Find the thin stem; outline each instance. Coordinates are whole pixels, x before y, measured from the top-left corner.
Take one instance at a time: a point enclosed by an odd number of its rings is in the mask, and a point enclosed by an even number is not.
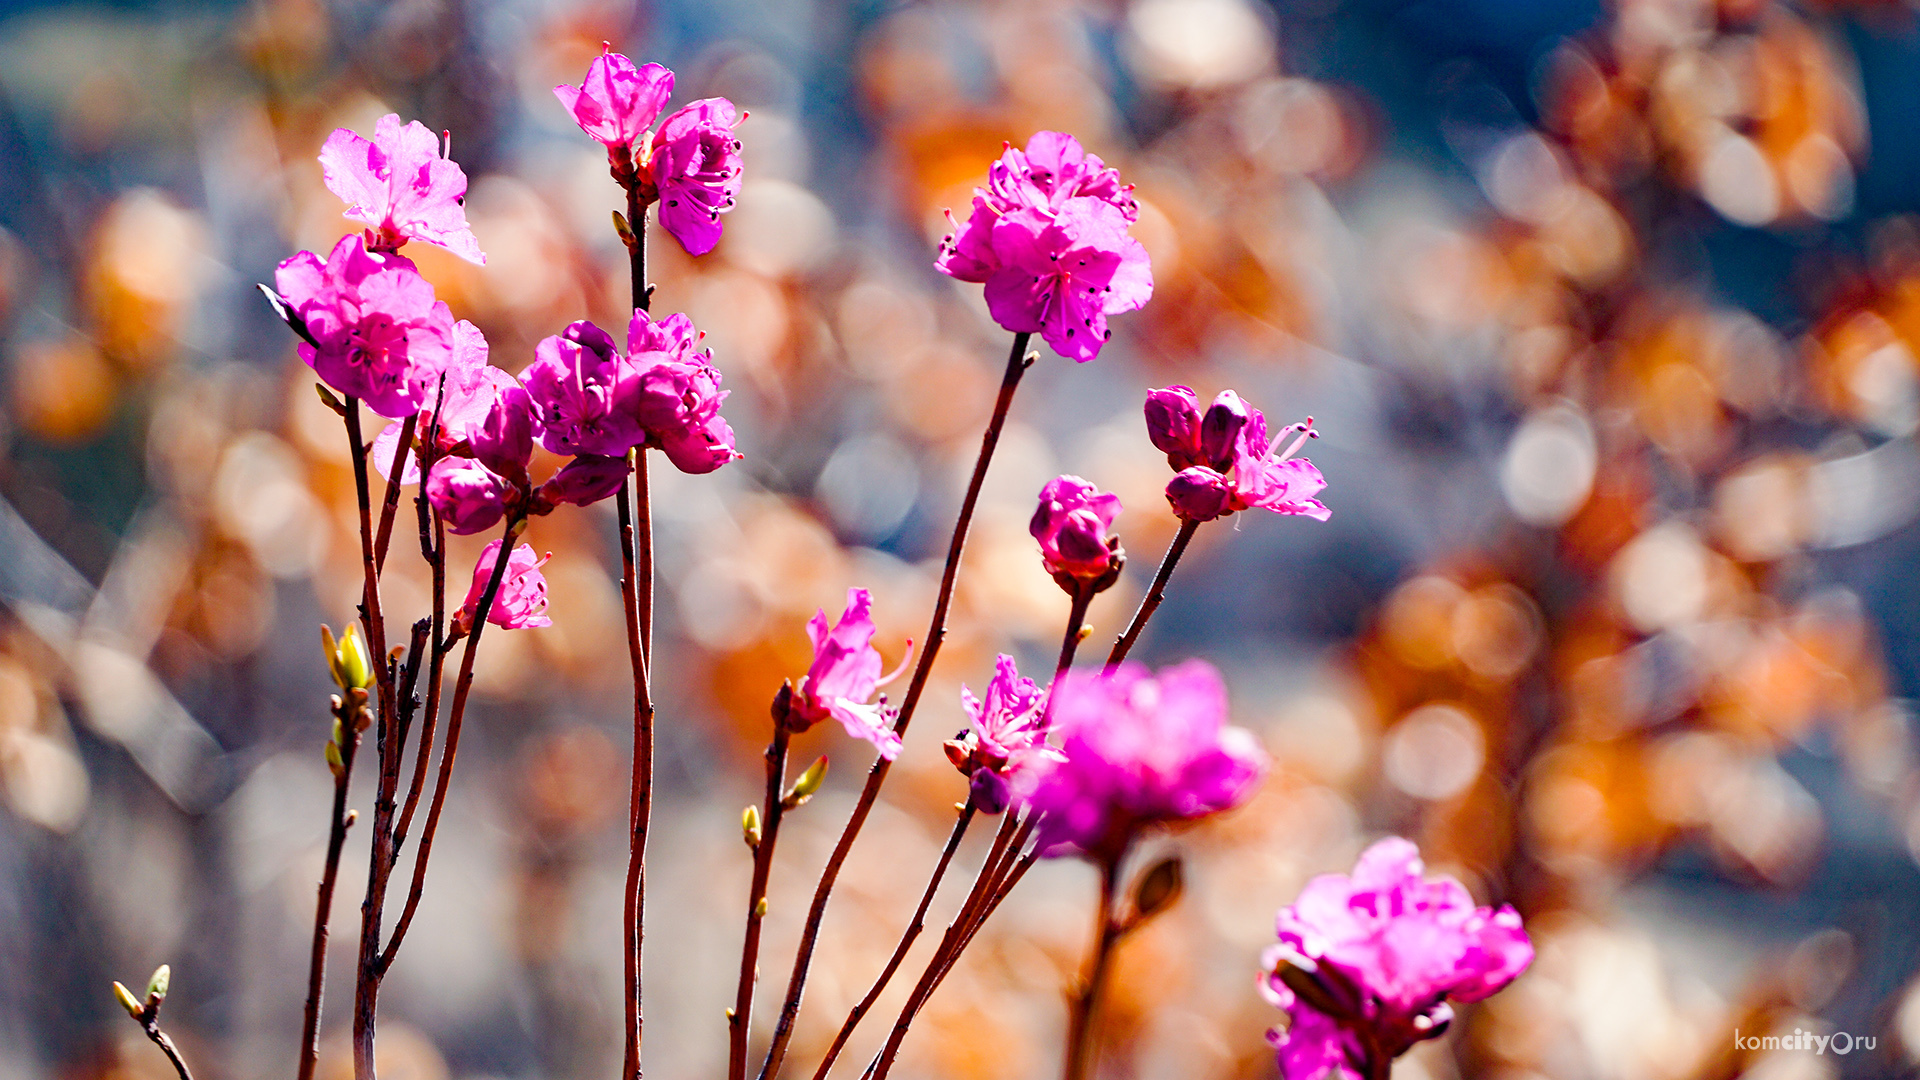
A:
[[[423,519],[430,513],[437,542],[431,546],[432,612],[429,636],[429,665],[428,686],[413,772],[395,832],[393,857],[397,858],[407,836],[423,791],[436,732],[448,643],[443,639],[445,616],[445,558],[444,525],[436,511],[422,510]],[[426,526],[423,520],[422,534],[425,545]],[[421,498],[421,506],[426,507],[426,500]]]
[[[413,920],[422,896],[431,851],[448,790],[469,692],[477,648],[493,604],[501,586],[523,519],[510,520],[488,582],[483,592],[466,640],[447,725],[446,738],[435,788],[417,852],[409,894],[401,916],[385,949],[377,958],[377,978],[388,970]]]
[[[350,396],[345,399],[344,419],[354,473],[364,574],[361,614],[366,628],[378,694],[374,727],[379,773],[376,787],[372,845],[367,891],[362,904],[362,920],[353,1027],[354,1080],[373,1080],[375,1073],[373,1055],[375,1002],[378,990],[380,921],[392,865],[392,819],[398,778],[399,752],[393,680],[378,586],[379,573],[371,514],[366,444],[361,431],[359,400]]]
[[[647,202],[643,200],[638,183],[625,184],[627,200],[627,220],[634,239],[628,245],[631,283],[634,307],[642,311],[649,311],[652,288],[646,284],[646,249],[645,235]]]
[[[946,620],[969,528],[982,485],[1020,380],[1032,360],[1025,355],[1031,334],[1017,333],[1014,337],[1003,379],[950,541],[941,583],[922,652],[894,725],[895,733],[904,736],[946,634]],[[876,760],[847,823],[820,877],[806,920],[775,1031],[758,1080],[773,1080],[779,1073],[793,1031],[825,909],[840,870],[878,796],[892,763],[883,757]]]
[[[974,801],[970,795],[961,810],[921,899],[901,940],[880,974],[865,996],[851,1011],[814,1075],[814,1080],[825,1080],[832,1066],[854,1031],[885,989],[924,927],[925,916],[958,847],[976,813]]]
[[[389,474],[375,544],[375,571],[382,571],[389,547],[397,508],[401,480],[418,421],[418,411],[405,418]]]
[[[1104,666],[1110,671],[1124,660],[1152,615],[1164,598],[1165,588],[1175,567],[1197,530],[1199,522],[1183,519],[1180,528],[1163,559],[1147,594],[1143,599],[1130,624],[1114,645]]]
[[[1095,943],[1087,971],[1081,982],[1071,1008],[1063,1080],[1084,1080],[1092,1058],[1092,1022],[1101,990],[1110,967],[1115,944],[1125,929],[1113,918],[1119,871],[1119,858],[1111,858],[1101,864],[1101,890],[1095,930]]]
[[[172,1040],[158,1025],[159,1002],[151,998],[143,1016],[135,1018],[148,1038],[161,1050],[175,1069],[180,1080],[193,1080],[191,1072]]]
[[[623,482],[617,497],[622,568],[621,589],[634,691],[634,746],[631,771],[630,812],[630,847],[624,908],[625,1044],[623,1075],[629,1080],[637,1080],[640,1073],[640,1042],[642,1030],[642,953],[644,938],[644,867],[651,796],[654,705],[651,698],[647,635],[651,590],[650,544],[646,545],[647,558],[636,561],[636,534],[631,489],[639,487],[642,521],[651,521],[645,485],[645,450],[635,455],[639,485]]]
[[[298,1067],[298,1080],[311,1080],[318,1058],[318,1041],[331,907],[344,842],[353,818],[346,808],[351,770],[360,741],[360,733],[354,729],[354,706],[348,705],[335,712],[343,732],[350,736],[341,751],[341,767],[336,779],[326,860],[319,886],[311,950],[308,991],[304,1009],[302,1046]]]
[[[782,798],[790,731],[784,717],[776,717],[774,737],[765,753],[766,767],[766,796],[763,834],[753,848],[753,868],[734,1009],[729,1012],[729,1080],[743,1080],[747,1066],[747,1043],[750,1032],[753,996],[758,974],[757,962],[773,854],[784,809]]]

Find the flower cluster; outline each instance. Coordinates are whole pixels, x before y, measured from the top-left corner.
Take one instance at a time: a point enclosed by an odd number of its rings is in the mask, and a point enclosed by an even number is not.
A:
[[[1317,437],[1311,421],[1285,427],[1269,442],[1265,417],[1230,390],[1221,393],[1203,415],[1193,389],[1178,385],[1149,392],[1144,409],[1150,439],[1177,472],[1165,491],[1174,511],[1186,522],[1203,522],[1253,507],[1326,521],[1331,511],[1313,497],[1326,488],[1325,480],[1308,459],[1294,457],[1309,439]]]
[[[823,609],[816,612],[805,628],[814,648],[814,658],[806,674],[787,696],[783,723],[800,732],[830,717],[839,721],[850,735],[871,742],[885,759],[896,759],[903,743],[891,726],[889,710],[873,699],[879,688],[896,679],[912,654],[912,643],[908,641],[907,654],[893,673],[883,676],[881,655],[871,644],[876,629],[871,616],[871,595],[865,588],[850,588],[846,607],[837,623],[830,625]]]
[[[647,202],[658,201],[660,222],[693,256],[708,253],[723,234],[719,215],[733,209],[742,185],[741,145],[732,130],[744,118],[726,98],[710,98],[694,102],[668,116],[656,131],[649,130],[673,93],[674,74],[655,62],[638,67],[625,55],[609,52],[593,60],[580,86],[558,85],[554,92],[584,132],[607,147],[615,176]]]
[[[958,280],[982,283],[989,312],[1001,327],[1017,333],[1038,333],[1059,354],[1083,363],[1096,357],[1111,335],[1106,316],[1140,309],[1152,295],[1151,267],[1145,248],[1126,231],[1140,213],[1129,186],[1120,184],[1118,174],[1067,134],[1039,131],[1023,151],[1009,147],[990,169],[988,187],[976,189],[970,219],[942,241],[936,268]]]
[[[1227,698],[1220,672],[1202,660],[1192,660],[1153,674],[1134,661],[1100,674],[1068,672],[1052,688],[1051,720],[1061,739],[1062,759],[1035,762],[1020,778],[1024,802],[1037,817],[1038,849],[1042,855],[1082,854],[1097,860],[1119,859],[1144,826],[1198,818],[1237,806],[1250,796],[1268,761],[1251,732],[1227,725]]]
[[[949,760],[968,778],[975,805],[986,813],[999,813],[1011,803],[1014,776],[1038,761],[1064,761],[1064,754],[1045,743],[1048,729],[1045,712],[1046,692],[1031,679],[1020,676],[1013,657],[1001,653],[983,698],[978,698],[963,684],[960,693],[962,705],[970,720],[970,727],[943,745]]]
[[[1280,944],[1269,951],[1261,989],[1271,1002],[1289,1013],[1288,1027],[1270,1034],[1285,1080],[1385,1076],[1387,1063],[1419,1041],[1440,1035],[1452,1020],[1451,1001],[1478,1002],[1505,987],[1530,964],[1535,951],[1513,907],[1476,907],[1466,889],[1454,880],[1423,881],[1423,864],[1415,844],[1394,836],[1374,844],[1361,857],[1351,876],[1336,874],[1315,877],[1277,919]]]
[[[276,270],[276,286],[291,312],[303,325],[308,341],[300,345],[299,354],[321,379],[344,395],[364,401],[376,414],[400,418],[428,403],[438,375],[450,364],[454,341],[454,318],[410,260],[393,253],[369,250],[361,235],[344,236],[324,259],[306,250],[282,262]]]

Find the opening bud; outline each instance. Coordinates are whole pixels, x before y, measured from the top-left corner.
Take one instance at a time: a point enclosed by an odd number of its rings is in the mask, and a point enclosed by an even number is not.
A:
[[[163,964],[156,968],[151,977],[147,989],[147,998],[156,1001],[163,1001],[167,995],[170,983],[170,965]]]
[[[791,810],[805,803],[820,789],[828,768],[828,758],[823,755],[805,770],[781,800],[782,809]]]
[[[123,984],[116,981],[112,984],[115,997],[121,1007],[127,1011],[130,1016],[137,1020],[143,1019],[144,1007]]]
[[[372,681],[372,662],[364,641],[360,636],[356,625],[348,624],[340,638],[336,640],[330,628],[322,624],[322,639],[332,676],[343,690],[365,689]]]

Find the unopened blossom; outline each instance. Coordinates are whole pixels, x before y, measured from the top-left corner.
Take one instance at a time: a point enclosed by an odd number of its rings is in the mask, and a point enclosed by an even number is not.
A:
[[[1117,172],[1086,153],[1070,135],[1044,131],[1032,137],[1025,152],[1010,148],[990,170],[989,187],[977,189],[970,220],[943,241],[935,267],[957,279],[983,283],[989,312],[1000,326],[1018,333],[1038,333],[1061,355],[1082,362],[1094,359],[1110,336],[1105,317],[1141,308],[1152,294],[1151,264],[1144,248],[1126,232],[1139,213],[1128,187],[1119,184]]]
[[[1191,388],[1176,386],[1150,391],[1144,409],[1150,438],[1178,471],[1165,490],[1175,513],[1188,522],[1203,522],[1256,506],[1278,513],[1326,520],[1332,512],[1314,498],[1327,484],[1309,460],[1295,456],[1308,440],[1317,437],[1310,418],[1301,424],[1287,426],[1269,440],[1264,415],[1230,390],[1222,392],[1203,415]]]
[[[1191,820],[1237,806],[1251,795],[1268,762],[1252,733],[1227,725],[1227,692],[1218,671],[1204,661],[1193,660],[1153,673],[1134,661],[1103,673],[1069,671],[1052,689],[1051,718],[1065,760],[1038,763],[1019,778],[1025,802],[1038,817],[1039,852],[1047,857],[1078,853],[1097,860],[1118,860],[1142,829],[1155,824]]]
[[[1030,521],[1030,533],[1040,545],[1046,570],[1058,578],[1063,576],[1084,582],[1098,580],[1114,568],[1118,559],[1117,543],[1110,538],[1111,527],[1123,507],[1117,495],[1100,492],[1095,485],[1077,476],[1063,475],[1049,481],[1042,489],[1035,512]]]
[[[880,653],[870,644],[876,630],[871,615],[871,596],[865,588],[850,588],[847,606],[837,623],[830,625],[823,610],[817,611],[806,627],[815,652],[810,668],[792,693],[787,722],[800,731],[829,717],[838,720],[850,735],[872,742],[882,757],[892,761],[900,752],[901,740],[891,727],[887,710],[873,699],[879,688],[897,677],[906,664],[906,658],[894,672],[883,677]]]
[[[723,234],[719,215],[733,209],[744,179],[739,144],[732,129],[741,121],[735,106],[726,98],[710,98],[690,103],[667,118],[655,136],[647,166],[658,193],[660,222],[692,256],[710,252]]]
[[[628,459],[582,455],[571,460],[538,488],[534,497],[536,513],[546,513],[559,504],[590,505],[614,494],[630,473]]]
[[[417,121],[402,125],[396,113],[377,120],[372,141],[344,127],[330,134],[319,156],[326,187],[349,204],[345,216],[371,227],[375,247],[393,251],[411,238],[440,247],[482,266],[486,260],[467,221],[463,204],[468,181],[461,167],[446,156],[445,143]]]
[[[670,70],[654,62],[638,67],[625,55],[609,52],[593,60],[580,86],[560,85],[553,91],[584,132],[610,149],[623,148],[635,156],[644,156],[649,129],[673,93],[674,75]]]
[[[1261,986],[1265,997],[1290,1014],[1287,1028],[1269,1033],[1285,1080],[1329,1080],[1385,1076],[1392,1060],[1420,1041],[1442,1034],[1452,1018],[1451,1003],[1480,1001],[1505,987],[1529,965],[1535,952],[1514,908],[1476,906],[1464,887],[1452,880],[1423,880],[1423,863],[1415,844],[1396,836],[1376,842],[1362,855],[1351,876],[1335,874],[1316,876],[1278,917],[1279,944],[1268,952]]]
[[[376,413],[391,418],[403,417],[430,402],[440,374],[450,364],[454,339],[454,318],[410,260],[392,253],[369,251],[358,234],[342,238],[324,260],[306,250],[280,263],[275,276],[277,290],[316,344],[301,343],[299,353],[322,380],[341,394],[362,400]]]
[[[564,455],[587,454],[622,458],[629,450],[644,443],[646,436],[631,405],[635,387],[632,370],[625,358],[620,355],[611,336],[590,321],[571,322],[560,335],[544,338],[535,348],[536,359],[520,376],[534,404],[541,442],[549,451]]]
[[[488,363],[488,345],[478,329],[464,320],[455,325],[453,358],[444,374],[444,383],[432,392],[436,399],[419,410],[415,423],[414,450],[409,452],[401,482],[418,482],[418,447],[429,437],[437,412],[439,424],[437,442],[429,458],[451,454],[474,457],[498,475],[524,480],[534,438],[533,405],[525,388],[515,376]],[[380,474],[389,476],[404,421],[395,421],[374,440],[371,457]]]
[[[552,621],[546,614],[548,603],[548,586],[540,569],[551,556],[539,557],[527,545],[517,545],[508,556],[507,567],[487,615],[487,621],[506,629],[550,626]],[[470,629],[496,565],[503,542],[497,539],[487,545],[476,564],[469,591],[456,616],[457,625]]]
[[[734,208],[742,183],[741,145],[732,132],[743,117],[727,98],[711,98],[693,102],[667,117],[655,133],[648,130],[672,94],[674,73],[656,63],[637,68],[625,55],[609,53],[595,59],[580,87],[556,86],[555,93],[587,134],[606,146],[616,176],[645,203],[660,202],[660,222],[693,256],[708,253],[717,243],[723,231],[718,216]]]
[[[1046,691],[1031,679],[1020,676],[1013,657],[1001,653],[983,698],[976,698],[967,686],[960,687],[961,703],[970,720],[970,728],[943,745],[948,758],[968,778],[975,805],[987,814],[999,813],[1011,803],[1011,777],[1037,760],[1061,761],[1064,755],[1045,743],[1047,730],[1045,711]]]
[[[634,372],[632,410],[647,438],[647,445],[661,449],[679,470],[692,474],[704,474],[739,458],[732,429],[720,413],[721,403],[730,393],[720,389],[721,374],[711,362],[710,352],[698,348],[700,335],[686,315],[677,313],[655,322],[646,311],[636,310],[628,329],[628,362]]]
[[[434,462],[427,476],[424,492],[429,502],[445,523],[448,530],[457,535],[469,535],[489,529],[500,521],[519,499],[519,491],[514,483],[492,471],[474,458],[444,457]]]

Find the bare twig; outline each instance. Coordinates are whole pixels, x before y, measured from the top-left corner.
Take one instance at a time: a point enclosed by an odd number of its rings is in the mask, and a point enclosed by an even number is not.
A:
[[[1175,567],[1197,530],[1199,522],[1184,520],[1162,561],[1147,595],[1143,599],[1127,629],[1117,640],[1104,666],[1110,670],[1116,667],[1124,660],[1154,612],[1163,600],[1166,586]]]
[[[729,1080],[743,1080],[746,1071],[753,996],[758,974],[758,956],[772,859],[784,810],[783,790],[790,731],[785,714],[788,695],[784,688],[775,705],[775,734],[766,751],[766,794],[763,832],[756,838],[752,827],[748,828],[748,840],[753,850],[753,866],[735,1003],[728,1016],[729,1034]]]

